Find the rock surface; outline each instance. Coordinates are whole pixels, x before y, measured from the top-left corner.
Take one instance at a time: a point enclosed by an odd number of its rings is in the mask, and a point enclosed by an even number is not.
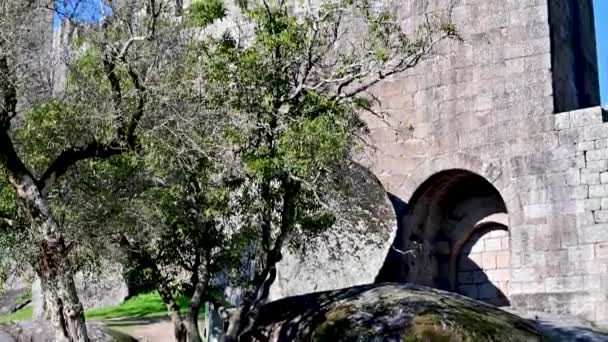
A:
[[[24,321],[8,324],[4,324],[0,325],[0,342],[19,342],[23,341],[32,342],[52,342],[50,331],[47,323],[43,321]],[[136,342],[135,339],[127,335],[107,329],[102,323],[87,323],[88,334],[91,342]]]
[[[397,222],[394,210],[386,192],[376,177],[363,167],[354,163],[346,166],[341,170],[343,189],[343,193],[333,196],[327,203],[336,215],[336,221],[333,227],[318,236],[303,243],[304,249],[287,249],[283,251],[283,258],[277,267],[277,278],[271,289],[270,298],[274,300],[285,297],[320,291],[331,290],[364,284],[373,283],[384,261],[392,243],[397,229]]]
[[[544,337],[542,332],[535,323],[486,304],[453,293],[407,284],[380,284],[378,285],[367,285],[288,298],[270,303],[264,307],[249,340],[260,341],[267,338],[271,341],[468,341],[541,341]]]

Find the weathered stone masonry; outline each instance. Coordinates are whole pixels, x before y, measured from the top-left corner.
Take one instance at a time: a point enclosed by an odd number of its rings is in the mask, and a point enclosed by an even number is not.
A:
[[[464,43],[453,42],[443,47],[442,56],[428,61],[405,76],[389,80],[376,89],[376,94],[384,99],[382,108],[389,112],[389,126],[369,118],[372,140],[379,150],[366,161],[388,191],[408,204],[411,212],[403,218],[394,245],[401,250],[416,250],[414,258],[390,251],[378,281],[413,281],[457,291],[492,302],[504,296],[506,305],[580,316],[598,322],[608,322],[608,142],[608,130],[599,107],[581,108],[598,105],[598,87],[591,1],[546,0],[542,1],[517,0],[501,1],[455,1],[454,18],[465,39]],[[447,236],[441,232],[465,222],[478,233],[483,220],[508,230],[508,272],[495,272],[496,254],[486,260],[469,259],[480,268],[472,275],[448,260],[462,254],[458,233]],[[490,182],[506,206],[493,211],[481,206],[473,206],[458,215],[452,215],[453,205],[442,191],[431,192],[432,198],[422,201],[415,196],[430,178],[447,171],[453,175],[440,182],[450,191],[464,193],[468,188],[479,188],[481,183],[473,177],[465,180],[465,185],[452,186],[463,173],[472,173]],[[408,1],[401,9],[406,26],[420,14],[420,1]],[[507,215],[506,222],[494,219],[497,214]],[[572,43],[583,31],[586,39]],[[470,279],[475,273],[483,279]],[[564,109],[573,111],[554,114]]]

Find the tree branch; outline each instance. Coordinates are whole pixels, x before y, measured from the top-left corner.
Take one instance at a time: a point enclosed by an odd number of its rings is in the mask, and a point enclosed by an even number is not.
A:
[[[6,130],[0,130],[0,166],[3,166],[7,170],[9,181],[15,188],[19,188],[23,179],[28,177],[34,181],[34,177],[16,153],[14,146]]]
[[[416,66],[423,58],[428,56],[429,54],[438,43],[452,36],[449,34],[444,34],[429,43],[426,47],[422,48],[419,52],[409,57],[410,58],[399,61],[396,65],[385,70],[379,70],[376,76],[370,80],[361,84],[350,91],[342,92],[337,93],[332,99],[343,99],[350,98],[366,90],[375,85],[387,77],[395,74],[403,72]]]
[[[87,159],[99,159],[108,158],[123,153],[128,147],[116,141],[108,144],[104,144],[94,141],[83,147],[72,147],[67,149],[60,153],[58,157],[51,163],[38,182],[38,186],[45,195],[58,178],[65,174],[71,166],[80,161]]]
[[[11,219],[7,217],[4,217],[0,216],[0,223],[1,223],[5,224],[11,227],[14,227],[16,224],[15,220]]]
[[[70,167],[80,161],[88,159],[103,159],[118,155],[128,150],[136,148],[136,139],[135,132],[140,121],[144,114],[145,104],[145,87],[141,84],[139,76],[131,66],[128,66],[128,74],[138,93],[138,103],[135,111],[128,122],[124,120],[123,115],[120,115],[120,124],[116,139],[108,144],[104,144],[97,141],[92,141],[85,146],[75,147],[71,147],[63,151],[59,155],[50,165],[37,183],[43,194],[46,194],[50,188],[58,178],[65,174]],[[117,110],[121,111],[122,103],[122,90],[120,81],[115,72],[117,58],[109,56],[103,61],[107,79],[110,83],[112,89],[115,106]],[[133,42],[140,40],[139,37],[133,37],[123,47],[118,57],[124,61],[125,55]]]

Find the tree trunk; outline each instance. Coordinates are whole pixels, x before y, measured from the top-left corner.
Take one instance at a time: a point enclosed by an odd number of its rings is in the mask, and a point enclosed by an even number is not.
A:
[[[61,231],[53,216],[48,202],[34,178],[18,156],[6,131],[8,127],[5,123],[4,130],[0,129],[0,165],[7,171],[9,180],[15,190],[17,199],[20,205],[29,215],[32,227],[37,233],[40,248],[37,263],[37,271],[41,284],[55,341],[62,342],[89,342],[87,334],[82,305],[78,297],[73,279],[73,273],[68,258],[69,249],[66,245]]]
[[[161,279],[158,290],[161,297],[167,308],[170,317],[174,327],[174,337],[177,342],[186,342],[187,335],[186,332],[186,327],[179,311],[179,307],[172,294],[170,290]]]
[[[185,324],[188,336],[187,341],[190,342],[202,342],[199,329],[198,322],[198,318],[200,310],[201,303],[206,290],[206,286],[208,277],[207,271],[205,271],[202,281],[195,283],[195,290],[192,297],[190,307],[186,317]]]
[[[71,275],[63,274],[57,276],[44,278],[43,284],[46,312],[54,332],[54,341],[77,342],[87,342],[88,340],[82,305],[78,299],[76,292],[74,283]]]
[[[180,315],[179,312],[171,312],[170,315],[174,328],[174,336],[176,341],[179,342],[187,342],[187,334],[186,327],[183,320],[182,320]]]
[[[187,316],[186,316],[184,324],[187,332],[187,342],[202,342],[200,335],[198,321],[198,314],[199,310],[196,310],[196,313],[192,312],[193,311],[188,312]]]
[[[158,287],[158,291],[161,298],[165,304],[174,327],[174,334],[176,342],[186,342],[187,334],[186,326],[179,311],[179,307],[173,295],[169,286],[166,281],[162,276],[159,269],[157,267],[154,263],[154,271],[159,280]]]
[[[37,199],[33,201],[31,209],[32,216],[36,218],[33,222],[42,236],[40,243],[37,267],[37,272],[40,279],[49,319],[54,332],[55,341],[78,342],[88,342],[83,307],[78,297],[71,267],[68,257],[69,250],[65,243],[64,239],[40,194]]]

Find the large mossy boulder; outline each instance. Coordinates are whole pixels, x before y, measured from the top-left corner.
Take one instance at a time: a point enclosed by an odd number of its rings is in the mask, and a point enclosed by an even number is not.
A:
[[[252,333],[247,339],[251,341],[439,341],[539,341],[544,340],[534,323],[489,305],[456,294],[408,284],[375,284],[292,297],[269,303],[264,307]]]

